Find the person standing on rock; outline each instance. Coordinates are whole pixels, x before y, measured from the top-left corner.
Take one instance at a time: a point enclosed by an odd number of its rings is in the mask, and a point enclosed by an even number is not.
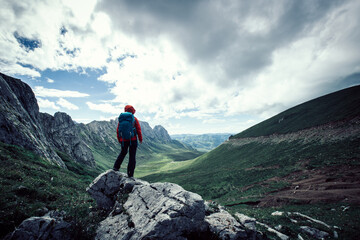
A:
[[[129,160],[127,170],[128,177],[133,177],[136,164],[136,152],[138,144],[138,139],[142,144],[142,135],[140,123],[136,117],[134,117],[135,111],[134,107],[130,105],[126,105],[124,109],[124,113],[121,113],[119,117],[119,121],[117,129],[117,138],[121,146],[121,151],[114,164],[113,171],[119,171],[121,165],[129,150]]]

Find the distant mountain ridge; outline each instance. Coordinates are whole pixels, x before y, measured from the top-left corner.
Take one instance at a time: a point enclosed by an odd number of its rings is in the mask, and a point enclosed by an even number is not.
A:
[[[225,141],[229,139],[229,137],[233,134],[227,133],[209,133],[207,134],[177,134],[171,135],[172,138],[182,142],[189,145],[194,148],[200,151],[209,151],[217,147]]]

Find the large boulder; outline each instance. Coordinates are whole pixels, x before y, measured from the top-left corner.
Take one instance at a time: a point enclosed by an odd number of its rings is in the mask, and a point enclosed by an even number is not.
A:
[[[55,212],[50,212],[42,217],[31,217],[25,220],[11,233],[7,235],[4,239],[5,240],[55,240],[74,239],[73,230],[73,226],[68,222],[64,221],[61,213]]]
[[[247,229],[228,213],[224,210],[216,212],[209,212],[204,201],[200,195],[185,190],[177,184],[169,183],[150,183],[132,178],[128,178],[122,173],[111,170],[109,170],[96,178],[87,190],[96,201],[98,206],[109,210],[110,213],[106,219],[101,222],[97,230],[97,234],[96,239],[205,239],[250,239],[255,239],[256,234],[249,234],[250,229]]]

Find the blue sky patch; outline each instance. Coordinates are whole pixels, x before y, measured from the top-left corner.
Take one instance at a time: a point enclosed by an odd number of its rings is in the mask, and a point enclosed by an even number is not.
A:
[[[26,49],[26,51],[33,51],[37,48],[40,48],[41,46],[41,41],[37,39],[32,39],[21,36],[18,32],[14,32],[14,36],[21,47]]]

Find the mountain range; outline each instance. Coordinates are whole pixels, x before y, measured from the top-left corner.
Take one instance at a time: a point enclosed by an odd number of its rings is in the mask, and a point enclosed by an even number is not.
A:
[[[4,143],[20,146],[33,151],[45,159],[65,169],[66,165],[63,161],[65,157],[91,168],[96,168],[100,171],[111,168],[115,160],[121,149],[121,145],[117,141],[116,135],[117,119],[109,121],[94,121],[88,124],[79,124],[74,122],[68,114],[61,112],[57,112],[52,116],[46,113],[41,113],[35,96],[31,88],[25,83],[20,80],[0,73],[0,99],[2,104],[0,106],[1,113],[0,118],[0,141]],[[144,135],[143,144],[139,145],[138,156],[138,161],[140,164],[144,161],[150,161],[154,158],[159,159],[158,153],[164,153],[167,157],[181,153],[180,159],[184,156],[188,159],[199,156],[201,153],[191,147],[171,138],[165,128],[159,125],[152,128],[147,122],[139,121]]]

